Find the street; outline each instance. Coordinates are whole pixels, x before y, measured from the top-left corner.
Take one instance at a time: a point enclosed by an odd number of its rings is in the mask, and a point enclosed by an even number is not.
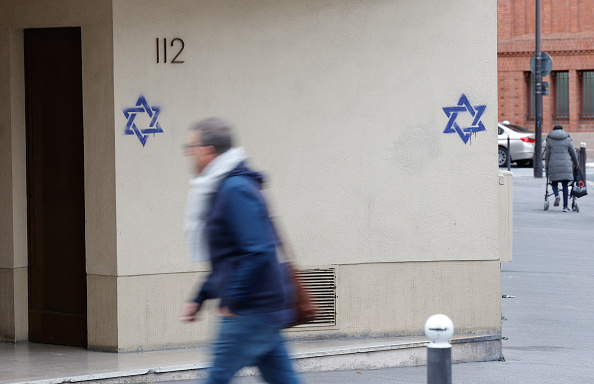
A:
[[[594,288],[594,238],[591,233],[594,226],[594,183],[588,182],[591,195],[579,199],[580,212],[562,213],[561,206],[553,207],[553,199],[549,197],[550,211],[543,211],[545,184],[545,179],[534,179],[530,168],[514,168],[514,224],[513,263],[502,264],[501,279],[501,293],[514,298],[502,298],[503,336],[503,353],[506,361],[494,362],[453,364],[453,383],[540,383],[594,383],[594,348],[591,343],[589,331],[594,315],[594,297],[591,293]],[[300,377],[304,383],[412,383],[426,383],[426,367],[377,369],[373,370],[343,371],[304,373]],[[241,377],[234,380],[236,384],[261,383],[260,377]],[[589,167],[587,180],[594,180],[594,168]],[[193,381],[179,381],[175,383],[189,383]]]

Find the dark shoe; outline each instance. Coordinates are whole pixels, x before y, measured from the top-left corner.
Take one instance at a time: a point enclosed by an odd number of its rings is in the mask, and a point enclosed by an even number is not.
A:
[[[568,207],[563,207],[563,212],[569,212],[570,211]]]
[[[560,196],[558,195],[556,196],[555,197],[554,206],[559,206],[560,198]]]

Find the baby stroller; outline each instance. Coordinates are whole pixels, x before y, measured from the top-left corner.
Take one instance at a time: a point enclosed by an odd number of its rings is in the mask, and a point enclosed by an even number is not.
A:
[[[572,211],[579,212],[579,204],[576,200],[581,197],[587,194],[586,186],[580,168],[574,170],[574,181],[570,183],[568,190],[571,201],[571,207]],[[547,173],[547,180],[545,194],[544,211],[548,210],[549,206],[548,197],[554,196],[554,193],[549,193],[548,187],[551,185]]]

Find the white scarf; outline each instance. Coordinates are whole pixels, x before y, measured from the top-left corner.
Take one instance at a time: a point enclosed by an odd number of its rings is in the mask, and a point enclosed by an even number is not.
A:
[[[246,159],[244,148],[232,148],[212,160],[195,179],[190,180],[191,189],[188,195],[184,230],[186,238],[187,251],[191,261],[197,262],[210,260],[206,224],[210,208],[211,198],[218,188],[221,182],[229,172],[236,168],[239,164]]]

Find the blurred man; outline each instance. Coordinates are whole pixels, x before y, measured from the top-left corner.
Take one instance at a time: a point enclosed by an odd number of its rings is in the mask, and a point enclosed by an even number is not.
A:
[[[287,353],[281,330],[293,320],[294,311],[290,306],[290,289],[285,280],[276,253],[277,239],[264,201],[261,194],[262,176],[246,167],[243,148],[232,148],[232,134],[228,123],[216,118],[211,118],[199,122],[190,131],[185,149],[198,176],[191,182],[192,188],[189,194],[185,227],[188,247],[193,260],[211,260],[212,270],[193,301],[184,304],[179,318],[183,321],[193,321],[205,300],[220,299],[219,310],[222,320],[214,352],[214,361],[207,383],[228,383],[236,372],[244,366],[257,366],[266,382],[282,384],[299,383]]]

